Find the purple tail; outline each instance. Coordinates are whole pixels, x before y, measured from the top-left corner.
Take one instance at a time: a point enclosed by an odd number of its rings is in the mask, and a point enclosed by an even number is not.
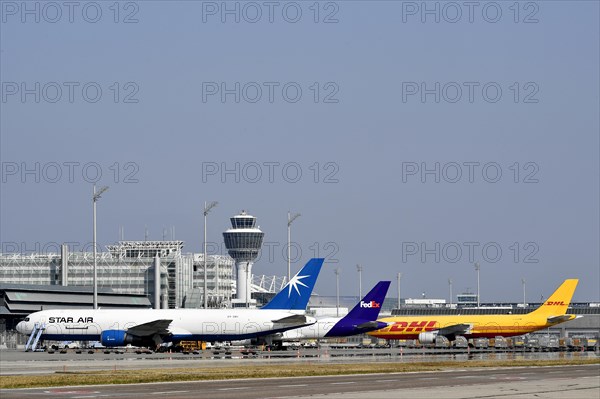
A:
[[[390,285],[391,281],[380,281],[348,314],[336,323],[326,335],[328,337],[356,335],[386,327],[386,323],[376,321],[378,317],[386,295]]]

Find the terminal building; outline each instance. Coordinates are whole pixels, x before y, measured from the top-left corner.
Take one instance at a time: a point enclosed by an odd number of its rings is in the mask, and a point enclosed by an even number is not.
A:
[[[107,246],[108,251],[97,254],[97,269],[99,296],[99,306],[103,307],[115,305],[111,295],[118,294],[125,304],[130,303],[134,299],[148,307],[165,308],[199,307],[203,304],[204,286],[204,254],[182,253],[183,241],[121,241],[116,244]],[[22,285],[24,292],[35,286],[39,292],[49,289],[63,296],[78,295],[80,302],[70,300],[73,306],[90,306],[82,296],[82,288],[91,289],[93,282],[93,252],[70,252],[66,245],[62,245],[61,253],[39,254],[0,254],[0,283],[4,286],[10,285],[13,294]],[[207,259],[207,291],[210,307],[228,307],[232,298],[232,285],[233,261],[229,256],[209,255]],[[1,312],[10,313],[5,301]],[[65,300],[55,297],[57,307]],[[55,288],[63,287],[60,291]]]

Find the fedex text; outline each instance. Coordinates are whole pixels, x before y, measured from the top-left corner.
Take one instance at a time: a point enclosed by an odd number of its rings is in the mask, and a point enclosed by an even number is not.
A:
[[[375,301],[366,302],[362,301],[360,303],[360,307],[363,308],[380,308],[381,306],[381,304]]]

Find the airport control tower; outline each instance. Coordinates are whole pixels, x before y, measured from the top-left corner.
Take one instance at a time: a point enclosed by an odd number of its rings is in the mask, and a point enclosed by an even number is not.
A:
[[[224,241],[229,254],[234,259],[237,275],[236,283],[237,285],[237,299],[232,300],[233,307],[248,307],[252,304],[250,284],[251,284],[251,272],[253,261],[255,260],[262,245],[264,234],[256,225],[256,218],[243,211],[241,213],[230,218],[232,228],[223,233]]]

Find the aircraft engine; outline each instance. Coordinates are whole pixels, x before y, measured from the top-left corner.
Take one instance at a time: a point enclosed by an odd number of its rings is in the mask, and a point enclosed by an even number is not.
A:
[[[421,344],[429,344],[434,343],[437,335],[437,332],[423,332],[419,334],[418,339]]]
[[[124,346],[128,344],[134,344],[135,341],[138,341],[137,337],[132,336],[128,334],[123,330],[106,330],[102,331],[100,340],[101,344],[107,347],[120,346]]]

